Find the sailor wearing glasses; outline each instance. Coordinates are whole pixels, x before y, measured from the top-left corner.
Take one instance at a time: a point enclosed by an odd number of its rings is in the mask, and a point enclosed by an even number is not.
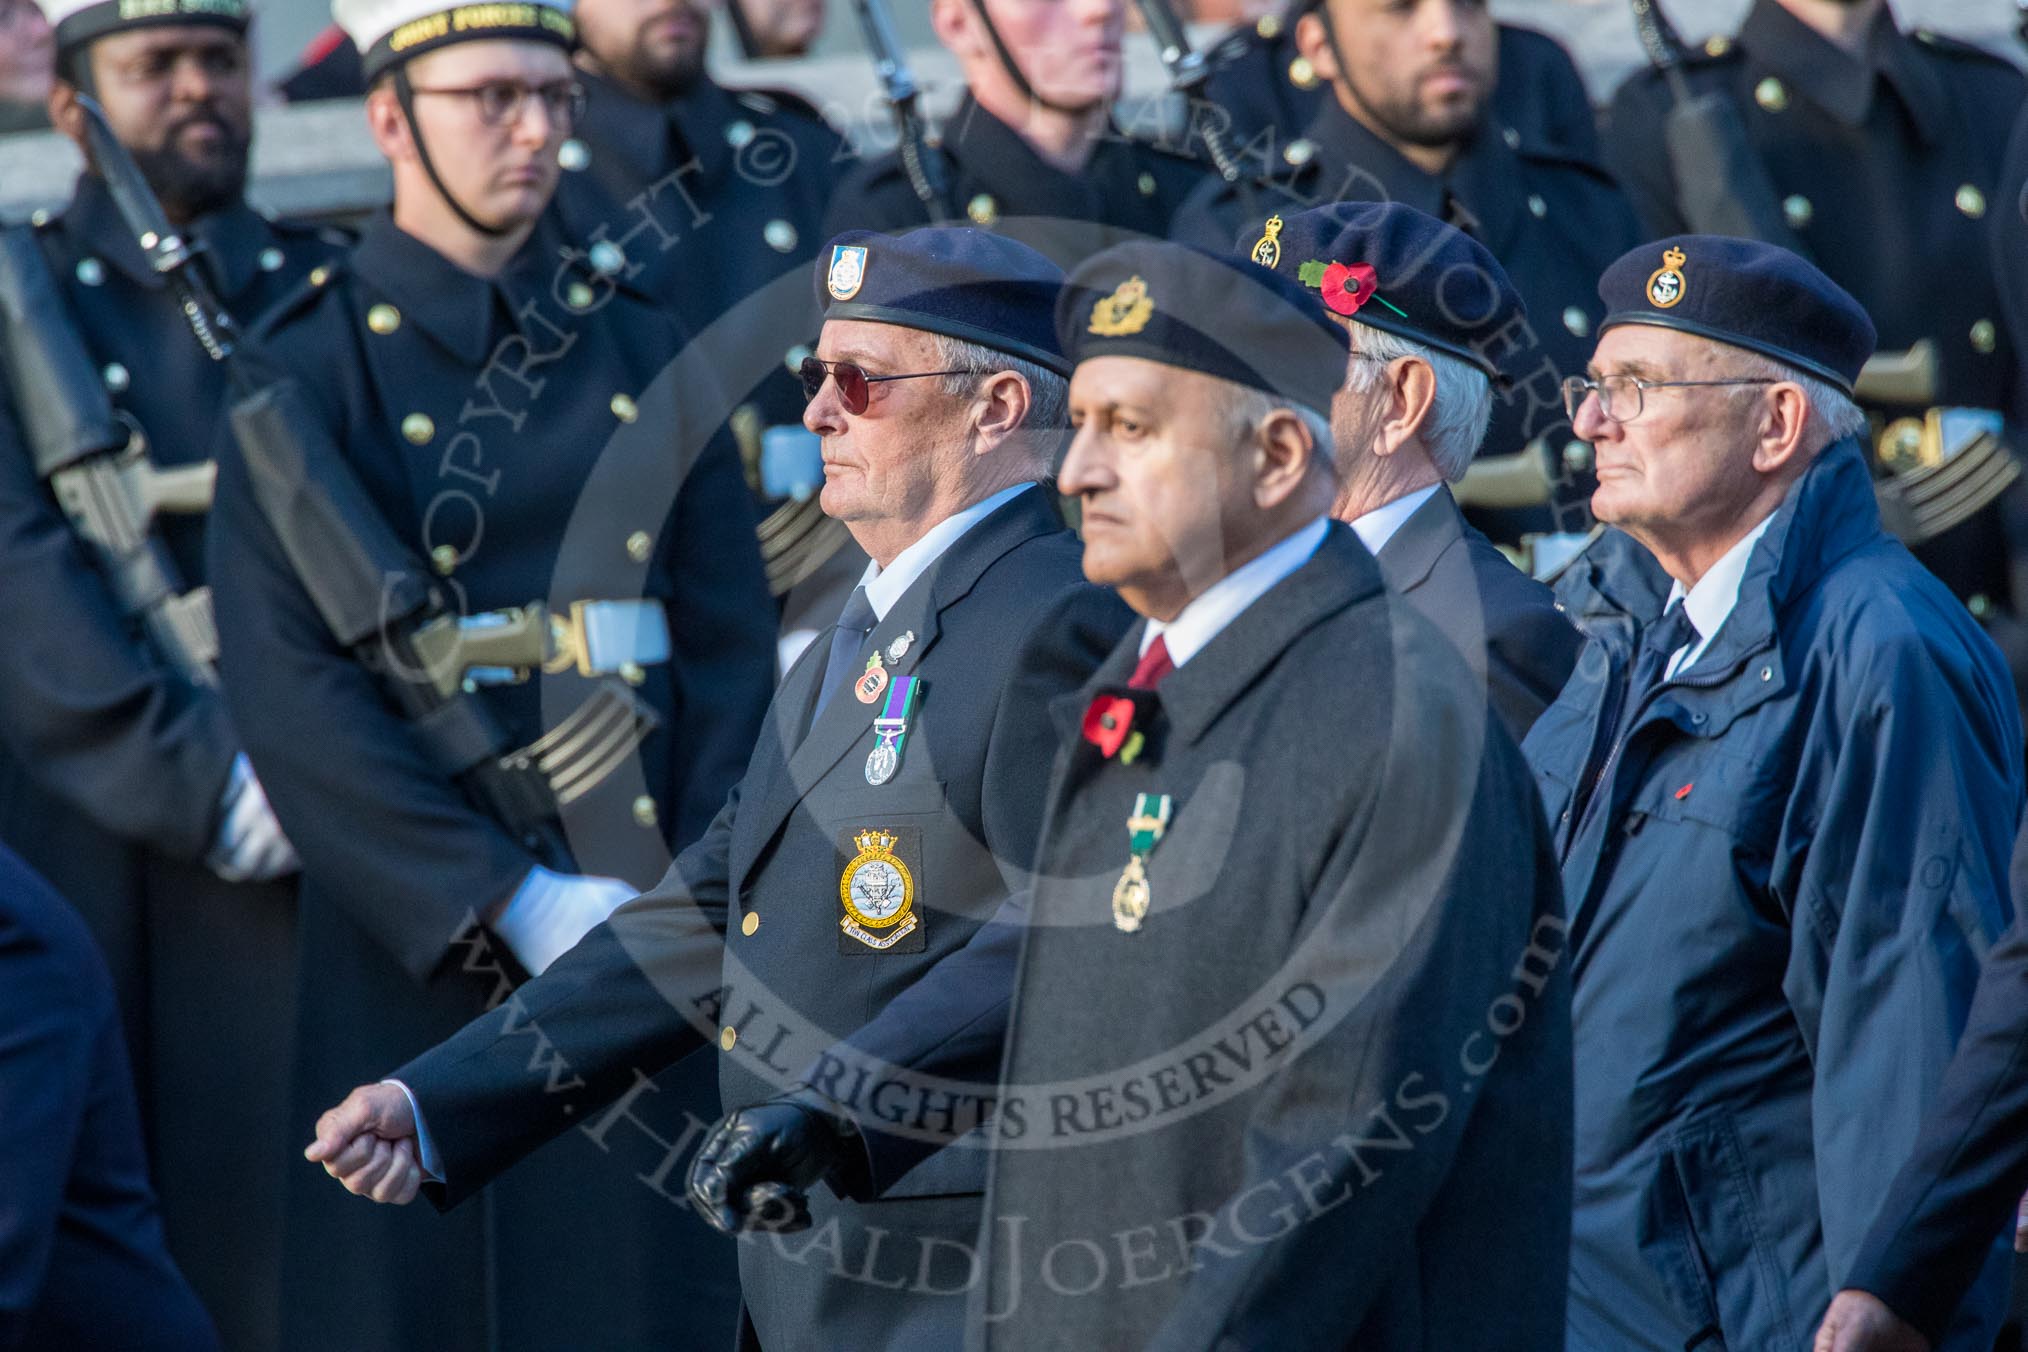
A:
[[[579,1123],[642,1111],[637,1077],[709,1048],[725,1104],[796,1116],[825,1103],[799,1082],[848,1096],[825,1052],[974,937],[1032,866],[1054,733],[1045,708],[1089,677],[1132,619],[1116,595],[1083,581],[1080,548],[1042,482],[1066,432],[1067,370],[1052,324],[1062,273],[1026,245],[974,228],[930,227],[899,236],[849,233],[822,250],[813,274],[826,323],[804,375],[807,427],[823,438],[823,511],[845,523],[872,561],[837,621],[785,676],[743,778],[707,831],[652,892],[622,909],[498,1011],[392,1074],[403,1086],[367,1083],[322,1119],[313,1153],[351,1190],[391,1203],[413,1198],[418,1178],[373,1169],[375,1151],[414,1154],[433,1202],[469,1213],[471,1195],[526,1154]],[[960,1345],[986,1173],[982,1150],[943,1150],[871,1203],[810,1196],[811,1233],[739,1243],[745,1345],[774,1351],[869,1347],[943,1351]],[[928,1132],[960,1132],[986,1115],[985,1101],[898,1082],[872,1093],[887,1112]],[[651,1174],[664,1207],[681,1205],[691,1139]],[[531,1018],[558,1059],[556,1080],[529,1071]],[[595,1308],[581,1337],[575,1347],[604,1332]],[[665,1254],[645,1253],[658,1273],[675,1273]]]
[[[686,377],[684,336],[657,306],[565,245],[550,202],[580,96],[569,57],[574,25],[567,7],[547,3],[444,6],[437,0],[341,0],[335,16],[364,54],[368,127],[393,169],[394,197],[342,264],[317,271],[261,334],[264,358],[291,378],[382,518],[474,631],[508,625],[539,601],[555,643],[523,662],[460,668],[467,691],[502,733],[498,755],[537,767],[518,781],[534,798],[523,821],[500,821],[462,793],[441,728],[401,717],[383,684],[327,628],[237,452],[223,457],[212,555],[229,706],[304,862],[301,1036],[293,1129],[307,1140],[317,1112],[498,1002],[511,979],[543,970],[701,834],[749,755],[773,684],[773,622],[747,493],[715,386]],[[702,1066],[658,1082],[631,1126],[562,1141],[483,1200],[440,1222],[353,1204],[306,1164],[294,1171],[286,1236],[283,1346],[296,1349],[380,1347],[398,1329],[447,1349],[710,1345],[731,1336],[738,1302],[732,1254],[705,1228],[640,1181],[672,1141],[717,1108],[711,1077]],[[383,1173],[413,1166],[388,1151],[376,1162]],[[602,1337],[585,1338],[586,1311],[595,1311]]]
[[[1886,1179],[1908,1154],[1967,1012],[1982,952],[2008,922],[2007,861],[2022,802],[2021,729],[2005,662],[1973,618],[1881,525],[1851,389],[1876,335],[1860,305],[1814,266],[1772,244],[1682,235],[1639,248],[1612,265],[1599,285],[1608,312],[1588,374],[1565,385],[1575,430],[1597,450],[1596,517],[1610,527],[1562,580],[1562,597],[1590,641],[1573,678],[1525,742],[1560,855],[1575,957],[1576,1147],[1569,1347],[1575,1352],[1672,1352],[1685,1347],[1800,1348],[1851,1270]],[[2005,1259],[1996,1254],[1951,1346],[1990,1346],[2008,1292]]]

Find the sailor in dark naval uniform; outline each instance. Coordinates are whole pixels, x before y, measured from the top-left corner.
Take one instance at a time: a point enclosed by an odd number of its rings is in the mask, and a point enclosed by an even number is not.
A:
[[[329,572],[295,564],[296,517],[270,509],[271,460],[253,443],[223,458],[212,548],[229,703],[304,859],[302,1030],[291,1137],[306,1141],[316,1112],[353,1084],[428,1046],[504,995],[511,977],[543,970],[703,831],[750,752],[771,685],[773,624],[746,494],[715,387],[678,364],[685,336],[664,309],[586,259],[549,207],[577,99],[569,12],[546,4],[441,9],[431,0],[345,0],[336,12],[366,59],[368,126],[393,167],[396,195],[343,264],[321,273],[261,334],[265,363],[295,382],[304,414],[405,553],[457,599],[460,652],[546,606],[534,653],[507,662],[454,658],[472,714],[499,729],[502,773],[521,765],[522,808],[466,796],[468,754],[435,722],[404,717],[386,682],[339,640],[312,599]],[[285,1345],[292,1350],[380,1345],[392,1332],[438,1349],[711,1346],[731,1336],[737,1297],[729,1248],[639,1179],[687,1146],[717,1097],[702,1068],[655,1084],[625,1122],[591,1122],[462,1214],[440,1223],[347,1204],[309,1163],[295,1166],[285,1251]],[[603,1342],[583,1336],[595,1308]]]
[[[726,89],[703,65],[711,11],[691,0],[592,0],[576,8],[581,44],[575,58],[588,97],[583,117],[559,154],[567,173],[561,193],[574,225],[625,250],[629,277],[640,287],[676,306],[692,332],[701,333],[772,280],[794,277],[772,290],[759,317],[745,312],[710,335],[736,397],[757,399],[757,411],[767,424],[799,423],[804,402],[793,371],[819,326],[806,278],[821,241],[824,210],[846,153],[842,140],[810,105],[787,91]],[[576,188],[585,181],[599,188],[603,202],[584,202]]]
[[[126,1025],[169,1241],[234,1348],[274,1348],[283,1156],[277,1149],[293,1014],[294,858],[216,690],[203,545],[212,443],[222,415],[225,372],[200,349],[167,282],[152,269],[98,172],[86,170],[66,207],[36,216],[4,241],[17,282],[20,264],[40,274],[46,302],[0,323],[0,616],[12,638],[0,653],[0,834],[82,909],[109,960]],[[246,8],[235,2],[165,4],[138,18],[120,4],[49,0],[61,60],[51,105],[61,131],[83,137],[79,92],[93,93],[174,225],[203,250],[197,265],[241,324],[249,323],[340,250],[342,236],[263,217],[244,200],[252,89]],[[119,577],[66,519],[57,486],[97,471],[74,458],[106,443],[54,436],[50,415],[74,393],[130,426],[149,463],[183,481]],[[156,612],[189,620],[183,645],[151,635],[136,584],[149,554],[170,564],[162,583],[186,598]],[[72,392],[50,387],[26,362],[62,343],[75,349],[85,384]],[[216,1132],[221,1115],[246,1128],[227,1140]],[[214,1187],[221,1168],[237,1180],[229,1198]],[[71,462],[59,480],[38,472]]]
[[[1231,119],[1230,141],[1237,147],[1272,164],[1285,145],[1301,135],[1328,94],[1327,84],[1295,44],[1295,27],[1303,8],[1299,5],[1291,13],[1272,12],[1233,30],[1206,55],[1211,67],[1204,96]],[[1552,148],[1594,161],[1600,156],[1596,113],[1585,84],[1569,52],[1555,38],[1527,27],[1497,22],[1497,72],[1490,115],[1504,137],[1514,142]]]
[[[1571,152],[1503,133],[1493,103],[1496,28],[1483,6],[1451,0],[1380,11],[1360,0],[1316,0],[1294,24],[1297,47],[1331,89],[1302,136],[1282,149],[1272,171],[1257,183],[1202,186],[1179,215],[1174,237],[1204,246],[1272,253],[1281,218],[1308,207],[1349,200],[1397,201],[1464,229],[1485,244],[1521,290],[1528,318],[1498,325],[1491,290],[1460,275],[1445,303],[1483,321],[1473,343],[1499,367],[1504,380],[1482,455],[1510,455],[1539,440],[1556,459],[1562,480],[1552,507],[1489,515],[1483,523],[1498,539],[1525,530],[1581,528],[1584,456],[1571,437],[1558,392],[1560,378],[1582,369],[1600,311],[1593,285],[1602,269],[1637,240],[1638,227],[1630,207],[1603,170]]]
[[[1605,151],[1653,238],[1708,227],[1693,216],[1714,185],[1680,180],[1666,131],[1680,95],[1720,94],[1734,107],[1752,158],[1766,173],[1759,191],[1772,242],[1809,258],[1864,305],[1902,378],[1883,382],[1878,359],[1857,393],[1871,417],[1871,445],[1889,500],[1910,495],[1929,506],[1917,520],[1888,522],[1988,627],[2009,655],[2017,685],[2028,689],[2028,632],[2019,619],[2028,598],[2014,579],[2014,557],[2028,557],[2028,526],[2008,522],[2028,515],[2028,488],[2005,489],[2023,394],[2002,294],[2022,260],[2008,259],[1998,282],[1986,264],[1993,214],[2016,209],[1998,193],[2009,129],[2028,86],[2009,60],[1929,30],[1901,31],[1885,0],[1833,5],[1757,0],[1735,35],[1713,35],[1672,73],[1637,72],[1613,95]],[[1998,428],[2002,454],[1989,455],[1980,432]]]
[[[1068,266],[1125,236],[1167,234],[1174,212],[1209,168],[1194,160],[1125,136],[1113,123],[1111,107],[1121,88],[1124,0],[932,0],[930,14],[938,39],[956,56],[968,93],[941,129],[941,152],[950,180],[948,198],[934,209],[952,219],[1005,230]],[[842,181],[832,200],[827,230],[892,230],[930,221],[933,209],[919,198],[896,153],[867,162]]]

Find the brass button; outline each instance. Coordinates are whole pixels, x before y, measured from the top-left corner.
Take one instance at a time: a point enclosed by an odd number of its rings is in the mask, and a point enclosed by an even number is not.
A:
[[[1954,197],[1955,206],[1967,217],[1976,220],[1984,216],[1986,209],[1986,198],[1979,188],[1969,183],[1958,187]]]
[[[1581,308],[1573,306],[1565,309],[1563,313],[1563,321],[1566,327],[1573,335],[1581,338],[1587,336],[1590,330],[1590,321],[1588,315]]]
[[[109,392],[120,393],[128,389],[130,382],[130,373],[121,363],[113,362],[103,367],[102,378]]]
[[[759,927],[760,919],[756,912],[749,911],[744,916],[741,923],[741,929],[743,934],[749,937],[753,936]]]
[[[1569,472],[1577,474],[1588,472],[1592,467],[1593,454],[1591,445],[1583,440],[1573,439],[1565,444],[1562,454],[1563,464]]]
[[[441,544],[431,548],[430,555],[432,564],[441,575],[448,576],[453,573],[459,561],[459,552],[453,545]]]
[[[763,230],[763,238],[769,247],[780,253],[788,253],[796,248],[799,236],[793,224],[787,220],[778,218],[768,221]]]
[[[1156,194],[1158,186],[1156,179],[1152,174],[1144,171],[1137,177],[1137,189],[1143,197],[1152,197]]]
[[[727,1026],[722,1029],[719,1038],[719,1044],[722,1050],[728,1052],[733,1049],[738,1037],[737,1029],[731,1026]]]
[[[89,287],[97,287],[104,282],[104,269],[102,263],[94,257],[87,257],[78,261],[74,270],[77,280],[82,284]]]
[[[1995,351],[1997,343],[1997,330],[1995,324],[1990,319],[1981,319],[1972,326],[1969,335],[1973,349],[1982,354],[1990,354]]]
[[[1278,37],[1281,31],[1281,20],[1278,15],[1269,14],[1261,16],[1256,22],[1255,29],[1257,34],[1263,41],[1273,41]]]
[[[39,208],[31,213],[30,222],[34,228],[39,229],[46,227],[51,217],[50,212],[43,208]]]
[[[1308,91],[1317,87],[1319,78],[1312,64],[1306,58],[1298,56],[1289,63],[1288,70],[1288,78],[1292,85],[1300,90]]]
[[[654,828],[658,823],[658,810],[654,799],[646,794],[635,797],[632,804],[632,814],[637,824],[645,828]]]
[[[1316,153],[1315,143],[1306,138],[1297,138],[1289,143],[1282,154],[1285,162],[1294,167],[1300,167],[1311,161]]]
[[[646,675],[644,668],[637,663],[631,661],[621,662],[616,672],[624,682],[630,686],[637,687],[645,683]]]
[[[784,365],[790,372],[798,372],[803,361],[813,354],[811,348],[805,344],[797,344],[786,351],[784,358]]]
[[[619,420],[626,423],[633,423],[638,418],[638,408],[634,400],[624,393],[615,393],[609,402],[610,411]]]
[[[1994,607],[1990,597],[1980,592],[1968,598],[1966,604],[1973,617],[1982,621],[1988,618],[1993,613]]]
[[[1789,104],[1788,91],[1782,81],[1775,77],[1769,76],[1760,81],[1754,92],[1755,101],[1764,110],[1771,113],[1779,113],[1785,110]]]
[[[400,425],[402,435],[413,444],[420,446],[426,444],[432,440],[435,430],[433,420],[426,414],[415,412],[404,417]]]
[[[1519,150],[1522,144],[1522,137],[1518,130],[1510,126],[1502,128],[1502,139],[1510,149]]]
[[[968,218],[974,223],[981,226],[991,226],[997,221],[999,212],[997,202],[991,194],[981,193],[971,199],[966,208]]]
[[[1814,215],[1814,207],[1808,198],[1799,193],[1785,198],[1782,203],[1785,220],[1792,229],[1803,229],[1809,225]]]
[[[588,253],[588,258],[591,265],[597,272],[607,275],[618,273],[625,265],[625,256],[622,250],[609,240],[600,240],[593,244]]]
[[[328,266],[318,265],[308,275],[308,280],[313,287],[322,287],[327,284],[330,277],[330,270]]]
[[[258,256],[258,265],[262,271],[272,273],[280,270],[284,264],[285,260],[284,254],[279,248],[270,247],[262,249]]]
[[[741,119],[733,122],[725,128],[724,135],[727,143],[736,149],[742,148],[751,143],[757,131],[751,122]]]
[[[1704,48],[1706,55],[1715,58],[1723,57],[1731,50],[1732,42],[1731,37],[1721,34],[1714,34],[1705,41]]]
[[[589,308],[593,303],[595,296],[591,286],[581,281],[574,281],[566,288],[566,303],[571,309],[582,310]]]
[[[581,171],[590,164],[590,152],[582,141],[575,138],[570,138],[562,142],[558,151],[558,163],[561,168],[568,171]]]
[[[626,550],[629,557],[636,562],[646,562],[651,555],[653,544],[652,537],[645,531],[637,530],[628,536],[626,542]]]
[[[1527,200],[1528,209],[1537,219],[1546,217],[1548,210],[1547,201],[1540,194],[1530,194]]]
[[[370,307],[367,313],[367,325],[374,334],[385,336],[395,333],[400,328],[401,318],[399,311],[391,304],[379,303]]]

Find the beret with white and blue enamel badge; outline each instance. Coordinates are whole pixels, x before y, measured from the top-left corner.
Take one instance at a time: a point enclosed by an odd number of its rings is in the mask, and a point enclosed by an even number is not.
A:
[[[824,318],[884,323],[931,332],[1004,352],[1066,375],[1071,368],[1057,342],[1052,317],[1064,280],[1062,271],[1043,254],[1013,239],[971,227],[931,226],[896,235],[851,230],[835,237],[818,259],[817,294]]]

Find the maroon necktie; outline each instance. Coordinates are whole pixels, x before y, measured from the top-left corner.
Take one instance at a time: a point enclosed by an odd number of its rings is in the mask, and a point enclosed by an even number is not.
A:
[[[1175,670],[1175,665],[1170,658],[1164,637],[1159,634],[1141,657],[1129,681],[1129,689],[1154,690],[1166,676]]]

